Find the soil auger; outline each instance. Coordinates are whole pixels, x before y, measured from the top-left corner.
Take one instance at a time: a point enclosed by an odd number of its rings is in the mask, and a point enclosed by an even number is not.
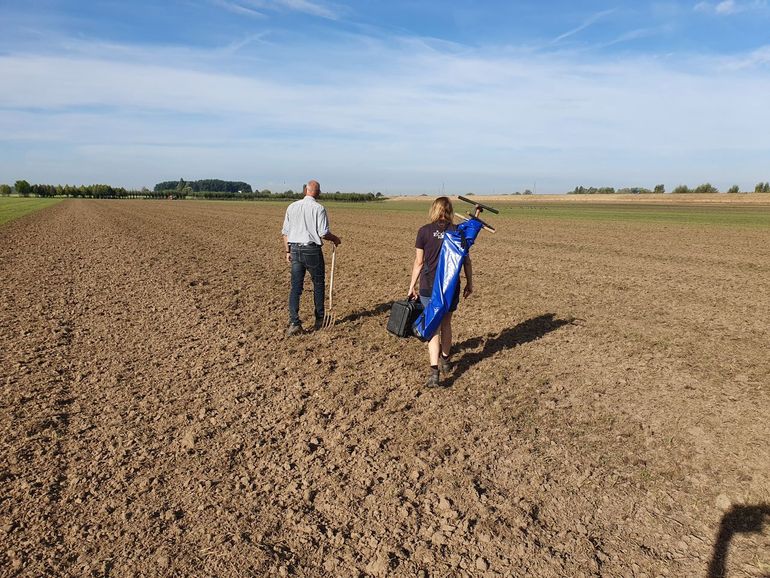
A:
[[[474,205],[474,209],[473,213],[468,212],[468,217],[457,214],[458,217],[466,221],[470,218],[475,218],[482,224],[484,229],[492,233],[496,232],[495,228],[490,225],[479,218],[480,213],[486,210],[495,214],[499,214],[498,210],[492,207],[469,199],[463,196],[458,196],[458,199],[464,202]]]

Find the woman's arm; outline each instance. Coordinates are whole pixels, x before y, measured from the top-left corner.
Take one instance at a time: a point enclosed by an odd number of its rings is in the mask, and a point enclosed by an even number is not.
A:
[[[418,282],[420,277],[424,261],[424,250],[417,248],[411,276],[408,294],[409,298],[418,298],[419,296]]]
[[[467,256],[464,262],[463,268],[465,273],[466,281],[463,296],[465,298],[469,297],[473,292],[473,280],[472,265],[470,256]]]

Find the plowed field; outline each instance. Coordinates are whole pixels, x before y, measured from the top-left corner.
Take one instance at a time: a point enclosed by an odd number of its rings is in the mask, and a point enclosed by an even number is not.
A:
[[[424,390],[428,348],[415,340],[400,340],[385,333],[389,304],[406,293],[416,230],[425,220],[424,213],[338,205],[328,208],[334,231],[342,237],[335,276],[337,325],[332,331],[285,338],[289,276],[279,235],[285,205],[162,201],[68,201],[0,227],[0,576],[629,576],[770,576],[770,228],[531,218],[510,214],[491,218],[499,233],[483,234],[473,249],[476,292],[455,314],[455,371],[440,390]],[[309,278],[302,302],[303,320],[312,320]]]

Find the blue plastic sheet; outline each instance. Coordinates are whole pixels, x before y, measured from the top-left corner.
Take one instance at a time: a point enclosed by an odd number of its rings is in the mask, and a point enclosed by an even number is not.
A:
[[[470,248],[484,225],[477,219],[472,218],[458,225],[456,231],[449,231],[445,232],[437,267],[430,301],[413,325],[413,334],[426,342],[431,339],[439,329],[441,322],[449,309],[459,282],[460,271]]]

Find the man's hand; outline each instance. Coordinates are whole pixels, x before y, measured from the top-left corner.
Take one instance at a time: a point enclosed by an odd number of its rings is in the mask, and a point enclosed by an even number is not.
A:
[[[322,238],[330,241],[336,246],[340,245],[341,243],[341,239],[329,231],[328,233],[324,234]]]
[[[286,260],[289,265],[292,261],[291,256],[291,252],[286,252]]]
[[[463,296],[466,300],[473,292],[473,288],[472,284],[466,284],[463,291]]]
[[[419,299],[419,294],[417,289],[413,286],[414,287],[410,287],[408,294],[408,300],[415,300]]]

